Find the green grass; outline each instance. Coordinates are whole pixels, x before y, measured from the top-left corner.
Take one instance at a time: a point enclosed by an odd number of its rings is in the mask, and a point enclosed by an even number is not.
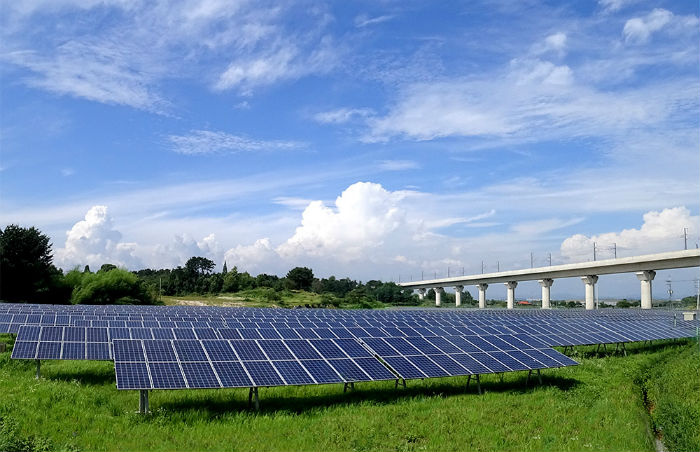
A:
[[[330,307],[324,295],[300,290],[291,290],[275,291],[270,288],[257,288],[231,293],[225,293],[210,295],[162,296],[162,302],[167,305],[190,304],[200,304],[212,306],[244,307],[271,307],[292,308],[297,306],[320,307]],[[346,309],[365,307],[372,308],[384,307],[383,303],[373,303],[365,306],[349,303],[344,300],[339,300],[339,307]]]
[[[34,379],[35,363],[9,359],[9,352],[0,354],[0,387],[4,388],[0,404],[0,450],[129,450],[342,451],[420,451],[425,450],[542,451],[654,451],[653,435],[638,376],[663,361],[673,368],[697,359],[697,345],[667,343],[649,347],[629,346],[627,357],[611,354],[598,358],[586,348],[576,354],[581,366],[543,371],[543,384],[525,387],[525,372],[482,377],[483,396],[478,395],[474,387],[465,390],[465,377],[409,381],[407,388],[395,390],[393,381],[358,384],[355,391],[344,394],[342,385],[260,388],[261,411],[248,411],[246,389],[150,392],[151,415],[135,414],[138,404],[138,392],[116,390],[112,363],[67,361],[42,362],[42,379]],[[697,407],[700,394],[686,397]]]

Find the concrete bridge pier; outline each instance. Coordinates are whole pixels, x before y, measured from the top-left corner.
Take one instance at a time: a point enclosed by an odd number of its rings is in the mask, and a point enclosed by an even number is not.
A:
[[[455,288],[455,302],[457,307],[461,305],[461,297],[464,286],[460,285],[456,285]]]
[[[538,281],[541,287],[542,297],[542,309],[550,309],[550,290],[553,283],[553,279],[549,278],[543,279]]]
[[[423,301],[425,297],[426,289],[424,288],[419,288],[418,291],[419,300]]]
[[[656,272],[652,270],[637,272],[636,275],[640,282],[641,286],[641,309],[652,309],[652,282],[656,274]]]
[[[488,287],[488,284],[484,283],[480,283],[482,284],[477,284],[478,292],[478,305],[480,309],[484,309],[486,306],[486,291]]]
[[[436,287],[434,288],[435,296],[435,306],[437,307],[441,306],[441,299],[442,287]]]
[[[595,307],[595,285],[598,280],[598,276],[594,275],[590,275],[581,277],[581,279],[585,285],[585,310],[593,310]]]
[[[507,309],[513,309],[514,307],[515,291],[516,286],[517,288],[518,282],[516,281],[509,281],[505,283],[505,284],[507,288]]]

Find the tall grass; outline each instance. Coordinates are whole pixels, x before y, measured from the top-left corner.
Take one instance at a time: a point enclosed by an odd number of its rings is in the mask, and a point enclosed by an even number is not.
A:
[[[0,354],[0,385],[4,394],[0,400],[0,450],[130,450],[337,451],[441,451],[464,450],[489,451],[654,451],[648,415],[634,375],[658,362],[660,355],[684,353],[691,345],[662,344],[650,347],[630,346],[627,357],[611,354],[597,357],[585,348],[577,354],[581,366],[543,371],[543,384],[526,384],[526,373],[483,376],[482,383],[483,395],[478,395],[473,385],[467,391],[465,377],[409,381],[407,388],[394,389],[394,382],[358,383],[354,392],[343,393],[342,385],[260,388],[261,408],[259,412],[247,409],[247,390],[152,391],[150,398],[152,415],[137,415],[138,392],[116,390],[111,362],[42,362],[42,379],[34,379],[34,363],[10,360],[9,353]]]

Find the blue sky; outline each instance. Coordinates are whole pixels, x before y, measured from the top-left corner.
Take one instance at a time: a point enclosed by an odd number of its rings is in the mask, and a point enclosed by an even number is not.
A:
[[[283,274],[296,265],[311,266],[317,275],[390,280],[453,272],[480,273],[482,260],[487,270],[529,267],[531,252],[537,265],[591,260],[594,241],[600,258],[611,257],[613,245],[621,256],[682,249],[684,227],[692,248],[700,241],[699,62],[698,2],[625,0],[558,2],[522,1],[427,2],[283,2],[245,1],[31,0],[3,3],[0,60],[2,82],[0,223],[36,226],[52,237],[56,263],[63,268],[112,262],[132,269],[177,266],[195,254],[251,272]],[[697,271],[660,272],[654,292],[663,298],[666,278],[677,280],[679,294],[692,293]],[[601,282],[601,297],[634,294],[639,288],[633,274]],[[581,295],[580,281],[562,282],[559,295]],[[537,284],[519,289],[521,296],[538,295]]]

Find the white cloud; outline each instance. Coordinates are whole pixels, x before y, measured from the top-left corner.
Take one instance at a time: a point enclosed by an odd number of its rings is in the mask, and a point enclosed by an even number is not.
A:
[[[557,32],[546,37],[543,42],[538,43],[533,46],[532,52],[534,55],[538,55],[551,52],[560,57],[566,54],[567,40],[567,35],[562,32]]]
[[[355,27],[362,28],[371,25],[375,25],[384,22],[389,21],[395,17],[392,15],[383,15],[375,17],[370,17],[364,14],[356,16],[355,21]]]
[[[661,29],[672,21],[673,15],[670,11],[660,8],[656,8],[645,17],[643,18],[638,17],[630,19],[625,23],[623,33],[627,42],[646,43],[649,39],[651,34]]]
[[[205,257],[212,260],[218,265],[223,253],[220,245],[214,233],[209,234],[200,240],[197,240],[188,234],[183,233],[174,235],[170,242],[166,244],[159,244],[151,248],[147,247],[143,247],[138,250],[147,266],[151,268],[174,268],[178,266],[183,266],[190,257]]]
[[[107,207],[98,205],[91,208],[85,215],[84,219],[78,222],[68,231],[65,246],[56,250],[56,263],[65,270],[76,266],[89,265],[94,268],[106,263],[110,263],[120,266],[132,267],[140,265],[140,261],[135,255],[136,244],[121,242],[121,233],[114,228]]]
[[[262,238],[257,240],[251,245],[238,245],[225,252],[224,258],[229,268],[236,266],[241,271],[246,271],[254,273],[264,272],[271,273],[283,269],[279,264],[280,257],[273,248],[269,238]]]
[[[420,169],[420,163],[410,160],[383,160],[378,163],[378,168],[385,171],[401,171],[415,169]]]
[[[639,0],[598,0],[599,5],[603,8],[604,12],[610,13],[615,12],[630,4],[637,2]]]
[[[688,233],[690,240],[689,247],[694,247],[693,239],[697,237],[700,230],[700,216],[692,216],[687,208],[683,207],[666,208],[661,211],[651,211],[644,214],[642,226],[638,229],[625,229],[620,232],[611,232],[588,236],[581,234],[576,234],[564,240],[561,245],[561,253],[563,257],[573,261],[581,261],[588,255],[592,259],[594,242],[598,250],[604,250],[603,254],[599,251],[598,258],[612,258],[610,248],[616,245],[618,257],[682,249],[683,243],[682,236],[683,228],[688,228]]]
[[[373,110],[369,109],[356,109],[343,108],[339,109],[315,114],[313,118],[318,122],[324,124],[343,124],[357,118],[365,118],[374,114]]]
[[[405,212],[398,206],[398,201],[402,198],[402,194],[389,192],[379,185],[374,183],[358,182],[347,188],[335,201],[335,209],[329,208],[319,201],[315,201],[309,204],[302,214],[302,221],[292,237],[277,248],[278,253],[286,258],[298,255],[323,256],[334,256],[335,259],[343,261],[359,259],[370,249],[381,246],[390,234],[398,230],[401,226],[406,224]]]
[[[303,146],[301,143],[290,141],[256,140],[223,132],[200,130],[193,130],[187,135],[171,135],[167,137],[174,151],[181,154],[192,155],[201,155],[219,153],[251,152],[258,151],[283,150],[297,149]]]

